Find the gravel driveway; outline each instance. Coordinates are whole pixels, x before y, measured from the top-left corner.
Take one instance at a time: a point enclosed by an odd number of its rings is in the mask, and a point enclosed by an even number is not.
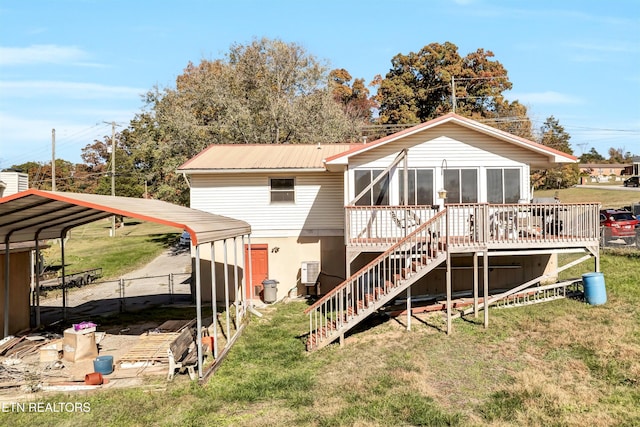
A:
[[[66,302],[68,319],[87,319],[97,315],[101,315],[123,311],[136,311],[148,306],[171,303],[191,303],[190,279],[191,275],[191,260],[190,251],[186,248],[173,247],[167,250],[146,265],[122,276],[122,281],[118,279],[100,281],[78,288],[69,289]],[[58,292],[53,296],[48,298],[41,295],[40,302],[42,323],[49,324],[62,318],[62,295]],[[173,274],[173,281],[169,278]]]

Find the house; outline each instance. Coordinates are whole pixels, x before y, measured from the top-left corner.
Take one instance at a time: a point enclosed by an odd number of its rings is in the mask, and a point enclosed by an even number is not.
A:
[[[27,190],[29,186],[28,178],[28,174],[17,171],[11,170],[6,170],[1,172],[0,173],[0,197],[6,197],[19,192]]]
[[[598,205],[530,204],[529,170],[577,161],[575,157],[452,113],[372,142],[349,145],[213,145],[178,168],[191,182],[191,208],[216,212],[248,222],[252,228],[251,243],[245,246],[254,278],[250,298],[259,298],[263,278],[279,280],[278,300],[292,292],[312,292],[317,285],[323,297],[310,308],[311,337],[319,330],[331,341],[351,328],[367,311],[364,307],[379,307],[397,299],[471,291],[471,283],[477,288],[481,256],[485,290],[516,289],[529,282],[553,281],[559,270],[555,254],[568,249],[587,253],[583,260],[598,256]],[[345,315],[338,321],[327,315],[343,309]]]
[[[584,164],[579,164],[579,169],[582,174],[587,174],[591,177],[596,179],[599,181],[608,181],[610,177],[619,177],[630,173],[630,165],[624,164],[596,163],[598,164],[590,163],[586,163]]]

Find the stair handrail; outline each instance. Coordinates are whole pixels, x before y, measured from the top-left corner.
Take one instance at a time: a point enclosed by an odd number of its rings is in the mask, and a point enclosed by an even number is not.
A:
[[[403,245],[409,239],[418,234],[433,224],[441,217],[446,215],[447,209],[445,208],[413,231],[394,244],[381,254],[352,275],[340,284],[327,293],[304,311],[305,315],[309,313],[330,299],[334,295],[347,287],[348,284],[357,279],[359,275],[367,270],[381,259],[391,254],[397,248]]]

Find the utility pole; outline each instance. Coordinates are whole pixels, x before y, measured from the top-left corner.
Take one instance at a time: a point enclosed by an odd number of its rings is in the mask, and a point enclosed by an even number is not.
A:
[[[116,127],[115,121],[112,121],[112,135],[111,140],[112,144],[111,173],[111,195],[115,197],[115,154],[116,150],[115,137],[115,125]],[[112,218],[112,230],[111,237],[115,237],[115,214]]]
[[[55,129],[52,129],[52,163],[51,167],[52,173],[52,191],[56,191],[56,179],[55,158]]]
[[[451,76],[452,94],[452,112],[455,113],[456,113],[456,99],[455,80],[453,75]]]

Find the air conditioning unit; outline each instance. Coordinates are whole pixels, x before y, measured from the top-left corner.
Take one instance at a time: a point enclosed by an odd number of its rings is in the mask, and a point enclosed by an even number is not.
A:
[[[315,285],[317,281],[318,277],[320,273],[320,261],[308,261],[306,262],[302,262],[301,269],[301,283],[307,285]]]

